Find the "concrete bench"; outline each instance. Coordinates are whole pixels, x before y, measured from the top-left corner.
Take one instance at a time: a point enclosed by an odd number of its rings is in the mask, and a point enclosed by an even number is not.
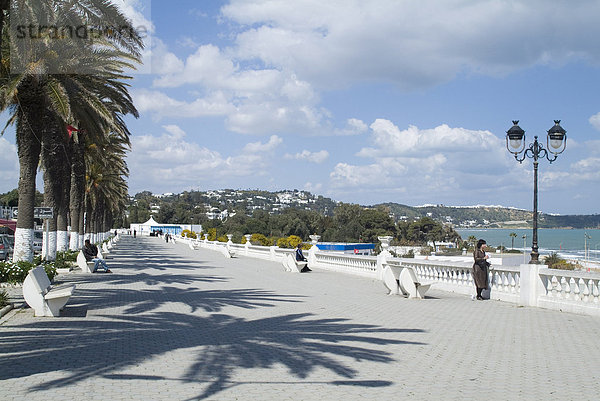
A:
[[[75,288],[74,284],[59,286],[52,286],[48,277],[45,271],[42,267],[34,267],[28,274],[23,284],[23,296],[28,305],[34,310],[34,316],[47,316],[56,317],[60,315],[60,310],[64,308]]]
[[[283,261],[283,265],[286,271],[296,273],[301,271],[306,266],[308,262],[304,261],[297,261],[293,255],[292,254],[288,254],[284,257]]]
[[[219,250],[226,258],[231,258],[235,256],[235,252],[227,246],[221,246]]]
[[[399,287],[403,294],[409,298],[413,298],[422,299],[430,287],[434,282],[425,282],[419,281],[413,268],[411,267],[405,266],[400,273],[398,281],[399,283]]]
[[[384,285],[389,291],[388,295],[400,295],[399,278],[400,274],[403,268],[398,266],[393,266],[386,264],[383,271],[383,281]]]
[[[77,260],[77,266],[85,273],[92,273],[93,265],[94,267],[94,262],[87,262],[87,261],[83,253],[84,252],[80,250],[77,257],[76,262]]]

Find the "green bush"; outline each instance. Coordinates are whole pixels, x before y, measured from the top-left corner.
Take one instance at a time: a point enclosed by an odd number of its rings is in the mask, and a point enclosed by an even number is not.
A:
[[[429,246],[423,246],[420,251],[420,255],[427,256],[429,256],[433,251],[433,247]]]
[[[415,256],[414,252],[411,248],[407,253],[402,255],[402,258],[414,258]]]
[[[0,290],[0,308],[2,308],[6,306],[10,303],[8,294],[6,290]]]
[[[252,235],[250,240],[251,244],[266,246],[271,246],[273,243],[273,241],[268,239],[265,235],[256,233]]]
[[[280,248],[292,248],[289,243],[288,238],[282,237],[284,238],[280,238],[276,241],[276,245]]]
[[[182,230],[181,235],[183,237],[188,237],[188,234],[192,233],[191,232],[191,231],[187,229],[183,229],[185,230]]]
[[[4,282],[14,284],[18,284],[23,283],[30,270],[38,264],[25,261],[14,262],[8,261],[10,262],[0,262],[0,282]],[[71,266],[64,261],[55,262],[57,261],[50,262],[43,262],[41,265],[45,270],[51,282],[56,275],[57,263],[59,267],[67,267]]]
[[[61,251],[56,253],[56,261],[76,262],[79,251],[72,251],[69,250],[65,251]],[[41,263],[37,263],[35,264],[39,264]]]
[[[228,242],[228,238],[224,235],[217,237],[217,241],[222,242],[228,243],[226,242]]]
[[[548,267],[552,269],[569,270],[575,270],[576,266],[572,263],[570,263],[564,259],[559,257],[559,256],[556,252],[552,252],[547,256],[545,257],[544,262]]]

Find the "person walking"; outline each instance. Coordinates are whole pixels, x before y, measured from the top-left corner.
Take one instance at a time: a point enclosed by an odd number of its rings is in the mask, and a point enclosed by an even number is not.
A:
[[[134,228],[133,233],[133,237],[136,238],[136,231]]]
[[[485,252],[486,244],[486,240],[480,239],[477,243],[476,248],[473,254],[474,258],[473,271],[473,278],[475,283],[477,295],[476,296],[477,300],[483,300],[482,291],[488,287],[488,268],[491,264],[488,262],[489,256]]]

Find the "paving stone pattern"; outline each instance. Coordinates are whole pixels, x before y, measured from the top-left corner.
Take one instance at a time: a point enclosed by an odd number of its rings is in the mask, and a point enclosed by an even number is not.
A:
[[[341,400],[409,399],[422,400],[594,400],[600,398],[600,349],[597,345],[600,326],[598,318],[516,306],[496,301],[473,301],[468,297],[431,289],[426,300],[411,300],[387,296],[381,282],[317,269],[307,274],[286,273],[280,264],[241,256],[228,260],[217,252],[204,249],[193,251],[183,244],[168,244],[156,237],[123,237],[107,261],[114,273],[86,275],[78,272],[57,276],[57,282],[75,282],[78,287],[60,318],[34,318],[31,308],[18,308],[0,320],[0,400]]]

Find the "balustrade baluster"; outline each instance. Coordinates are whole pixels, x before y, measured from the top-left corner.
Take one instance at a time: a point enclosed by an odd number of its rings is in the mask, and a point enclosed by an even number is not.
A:
[[[511,278],[510,285],[511,285],[510,292],[513,293],[513,294],[518,292],[518,287],[517,289],[518,283],[517,273],[515,272],[514,272],[510,274]]]
[[[587,280],[589,281],[587,282],[581,278],[580,278],[579,282],[580,288],[580,292],[582,297],[582,301],[586,303],[590,302],[590,297],[589,299],[590,292],[590,288],[591,280]]]
[[[560,278],[561,286],[561,298],[566,299],[570,299],[570,291],[571,291],[568,280],[567,280],[564,276]]]
[[[592,281],[592,289],[593,303],[597,305],[600,301],[599,299],[600,293],[600,287],[599,289],[600,284],[600,280],[595,279],[589,281]]]
[[[562,294],[561,295],[561,290],[559,290],[559,286],[560,284],[558,278],[554,275],[553,275],[551,280],[550,280],[552,285],[551,289],[553,298],[559,298]]]
[[[576,301],[577,301],[581,300],[580,295],[580,288],[578,284],[572,276],[569,280],[569,284],[571,289],[571,295],[570,299]]]

